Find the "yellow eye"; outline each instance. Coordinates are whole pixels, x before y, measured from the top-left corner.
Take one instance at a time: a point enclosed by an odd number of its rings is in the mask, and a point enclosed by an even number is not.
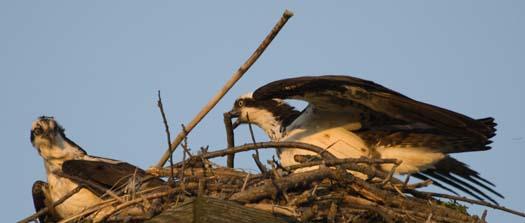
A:
[[[244,100],[240,100],[237,102],[237,106],[239,107],[243,107],[244,105]]]

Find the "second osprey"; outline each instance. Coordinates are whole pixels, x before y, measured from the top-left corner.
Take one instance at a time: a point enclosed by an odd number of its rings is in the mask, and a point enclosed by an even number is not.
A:
[[[237,124],[250,122],[260,126],[273,141],[298,141],[312,144],[325,149],[339,158],[353,157],[390,158],[402,160],[402,164],[397,169],[397,173],[410,174],[421,179],[434,179],[463,191],[479,199],[485,198],[496,202],[477,187],[481,187],[498,196],[503,197],[491,188],[493,184],[479,176],[478,172],[471,169],[465,164],[447,155],[453,153],[489,150],[490,138],[495,135],[495,124],[493,118],[476,119],[442,108],[414,100],[373,82],[349,76],[305,76],[274,81],[259,88],[253,93],[242,96],[236,100],[233,109],[229,112],[232,117],[237,117]],[[297,154],[312,154],[312,152],[294,148],[277,150],[283,166],[289,166],[297,163],[294,158]],[[309,102],[308,106],[300,113],[281,99],[296,99]],[[391,165],[381,165],[382,170],[390,171]],[[437,181],[435,185],[451,190]]]

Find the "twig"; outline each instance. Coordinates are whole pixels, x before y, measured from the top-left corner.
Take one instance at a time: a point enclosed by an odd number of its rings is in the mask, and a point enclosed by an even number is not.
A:
[[[335,178],[334,170],[327,168],[323,168],[316,171],[305,172],[301,173],[297,173],[290,175],[285,178],[281,179],[275,179],[275,181],[269,180],[264,180],[264,184],[260,186],[250,188],[244,191],[233,194],[229,199],[235,201],[242,203],[251,203],[275,195],[279,190],[283,191],[291,188],[304,187],[311,187],[311,182],[328,178]]]
[[[133,200],[128,201],[119,205],[112,210],[108,213],[101,217],[100,222],[104,221],[106,219],[110,216],[125,208],[138,203],[142,202],[147,199],[153,199],[158,198],[177,192],[181,191],[180,190],[174,189],[169,189],[169,190],[161,192],[145,195]]]
[[[270,178],[274,186],[276,187],[277,191],[276,195],[281,194],[282,194],[286,202],[287,205],[290,201],[289,197],[285,189],[280,188],[280,187],[276,182],[276,180],[282,180],[282,178],[280,174],[278,173],[275,165],[273,161],[269,160],[268,163],[270,163],[272,168],[271,170],[273,174],[273,178],[272,175]]]
[[[166,116],[164,111],[161,97],[160,90],[158,92],[158,97],[157,106],[159,107],[163,121],[167,138],[168,149],[171,151],[172,150],[171,145],[171,137],[169,127]],[[169,159],[171,170],[171,174],[168,180],[169,183],[172,184],[174,180],[173,165],[173,153],[171,153]]]
[[[234,138],[234,134],[232,122],[230,113],[228,112],[227,112],[223,114],[225,127],[226,132],[227,144],[228,148],[231,148],[235,146]],[[231,154],[227,156],[227,167],[232,168],[234,168],[234,162],[235,154]]]
[[[257,149],[284,148],[297,148],[306,150],[311,151],[317,153],[323,153],[321,156],[327,160],[334,160],[337,158],[330,153],[324,153],[324,149],[321,148],[314,145],[309,144],[300,142],[261,142],[253,144],[246,144],[229,149],[226,149],[209,152],[205,154],[198,155],[193,157],[193,159],[202,159],[200,158],[208,159],[225,156],[229,154],[243,152],[252,150]]]
[[[254,63],[262,54],[288,20],[294,14],[290,11],[286,10],[280,19],[270,32],[258,47],[246,61],[244,64],[239,67],[237,71],[235,71],[230,79],[220,90],[201,110],[187,126],[187,133],[183,132],[180,132],[172,143],[169,150],[165,151],[158,163],[155,166],[159,168],[164,166],[170,155],[176,148],[181,142],[186,135],[193,130],[193,129],[219,101],[233,86],[244,74]]]
[[[83,187],[82,183],[81,185],[80,183],[77,187],[67,193],[58,200],[54,202],[49,206],[44,208],[33,214],[17,222],[20,223],[26,223],[35,220],[35,219],[49,211],[49,209],[53,208],[59,205],[72,196],[80,191]]]
[[[264,165],[260,160],[259,153],[258,149],[255,149],[255,154],[252,154],[252,158],[253,158],[257,166],[261,172],[261,173],[266,174],[268,171],[266,167]],[[252,125],[248,114],[246,114],[247,118],[248,125],[251,138],[252,142],[253,143],[255,144],[256,142],[255,137],[253,131]]]
[[[104,200],[104,201],[90,207],[88,209],[81,212],[73,216],[71,216],[66,219],[61,220],[59,223],[62,223],[74,221],[80,218],[91,214],[94,212],[99,211],[105,208],[113,205],[118,202],[118,200],[113,198],[113,199]],[[157,187],[149,188],[139,192],[140,195],[144,194],[160,189],[165,188],[166,187],[160,186]],[[123,198],[122,199],[126,200],[130,198],[130,196],[129,195],[125,195],[121,197]],[[177,189],[167,188],[169,189],[165,192],[173,191],[177,191]],[[127,203],[127,202],[123,203],[121,204],[123,205]],[[119,210],[111,210],[115,212]],[[141,196],[142,200],[145,197]],[[107,215],[107,216],[111,215],[111,213]],[[130,202],[134,201],[135,200],[131,200]]]
[[[184,151],[183,154],[182,164],[180,177],[179,177],[181,184],[184,184],[184,174],[183,174],[185,169],[186,163],[186,154],[189,154],[187,146],[187,138],[185,135],[184,140],[184,141],[182,145]],[[182,126],[182,131],[185,132],[185,130],[184,125],[180,125]],[[170,170],[173,170],[173,164],[171,164]]]
[[[182,133],[183,132],[185,132],[186,133],[183,139],[183,141],[181,145],[181,146],[183,149],[185,154],[187,154],[191,159],[192,155],[192,153],[191,155],[190,150],[188,144],[188,138],[187,136],[188,132],[184,124],[181,124]]]
[[[426,187],[432,184],[434,182],[430,179],[428,179],[426,180],[412,184],[404,185],[403,186],[402,190],[407,189],[415,189],[419,188]]]
[[[65,219],[60,220],[58,223],[65,223],[72,222],[76,222],[79,220],[76,220],[86,216],[87,216],[95,212],[99,211],[103,209],[111,206],[118,202],[116,199],[109,199],[111,200],[106,200],[102,202],[92,206],[86,210],[82,211],[82,212],[69,217]]]
[[[250,174],[248,173],[245,178],[244,181],[243,185],[241,189],[241,192],[244,191],[247,185],[248,179],[249,181]]]
[[[213,170],[213,168],[211,164],[209,164],[210,162],[209,160],[204,158],[205,154],[209,152],[208,151],[209,147],[208,146],[206,147],[201,147],[201,152],[202,156],[200,156],[201,160],[201,161],[203,165],[204,170],[210,169],[209,170],[209,172],[213,175],[214,175]],[[207,172],[206,170],[205,172]]]
[[[391,180],[394,173],[397,168],[402,162],[402,160],[398,160],[393,166],[385,179],[381,182],[382,186],[387,185],[385,184],[391,181],[389,180]]]
[[[433,197],[439,197],[453,200],[462,201],[473,204],[477,204],[483,206],[489,207],[495,209],[501,210],[516,215],[523,217],[525,217],[525,213],[513,210],[508,208],[483,201],[471,199],[464,197],[457,196],[430,192],[420,192],[420,193]]]
[[[284,168],[288,170],[289,171],[314,166],[324,165],[327,166],[333,166],[352,163],[358,164],[356,163],[375,164],[394,163],[399,162],[395,159],[380,159],[358,158],[345,158],[343,159],[338,159],[327,161],[312,161],[298,164],[287,167]]]
[[[356,197],[354,196],[346,195],[342,198],[344,202],[351,207],[370,211],[378,214],[382,217],[385,222],[390,223],[394,223],[391,216],[380,206],[372,202],[362,198]]]

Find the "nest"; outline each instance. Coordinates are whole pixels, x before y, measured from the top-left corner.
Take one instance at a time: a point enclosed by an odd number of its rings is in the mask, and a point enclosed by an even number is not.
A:
[[[157,175],[177,178],[170,190],[174,192],[167,196],[172,199],[168,206],[173,207],[182,204],[181,201],[199,196],[205,196],[227,201],[233,201],[246,207],[258,209],[299,222],[456,222],[482,222],[481,217],[469,215],[460,205],[452,205],[433,198],[433,193],[421,192],[415,189],[429,185],[431,181],[425,181],[415,184],[407,184],[391,176],[399,162],[395,160],[374,159],[338,159],[327,153],[320,153],[320,157],[296,156],[296,161],[304,161],[296,166],[284,167],[274,160],[268,161],[272,168],[260,167],[260,173],[250,173],[231,168],[213,165],[209,160],[211,158],[230,155],[240,152],[251,150],[276,147],[280,148],[287,147],[301,148],[319,152],[314,146],[300,143],[285,143],[265,142],[246,145],[208,153],[206,151],[183,162],[168,168],[149,170]],[[394,163],[392,171],[388,173],[377,170],[375,164]],[[313,170],[299,172],[294,170],[314,166]],[[359,174],[368,176],[368,181],[354,176]]]

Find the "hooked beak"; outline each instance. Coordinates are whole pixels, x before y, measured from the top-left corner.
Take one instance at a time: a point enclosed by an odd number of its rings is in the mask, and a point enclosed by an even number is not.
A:
[[[240,119],[239,121],[240,112],[238,110],[234,109],[233,109],[230,111],[223,114],[228,117],[231,121],[232,118],[236,118],[235,122],[232,123],[232,129],[236,129],[241,123]]]

